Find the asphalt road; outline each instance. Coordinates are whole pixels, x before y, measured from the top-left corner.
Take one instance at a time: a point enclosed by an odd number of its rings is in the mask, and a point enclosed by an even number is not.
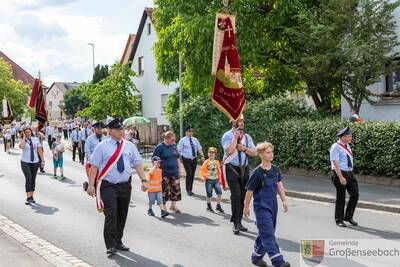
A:
[[[134,186],[127,224],[123,240],[125,244],[131,248],[130,252],[119,254],[110,259],[106,257],[102,234],[104,217],[95,210],[95,202],[82,191],[81,184],[86,179],[83,166],[76,162],[72,162],[70,152],[66,152],[64,160],[66,180],[62,182],[51,178],[52,165],[50,152],[46,146],[46,175],[38,175],[35,198],[38,204],[25,207],[24,178],[20,167],[19,150],[13,150],[11,156],[0,151],[0,214],[6,216],[34,233],[94,266],[173,266],[177,267],[184,266],[194,267],[201,266],[251,266],[250,257],[257,230],[253,220],[244,222],[250,231],[237,236],[232,235],[229,219],[230,208],[229,201],[229,191],[223,194],[223,206],[227,215],[213,214],[206,211],[204,184],[196,182],[194,190],[197,196],[189,197],[184,193],[183,200],[178,206],[184,214],[173,215],[166,219],[161,219],[159,209],[155,207],[156,217],[147,217],[147,194],[140,191],[138,178],[134,178]],[[357,209],[355,218],[361,225],[357,228],[337,228],[333,219],[333,206],[330,204],[289,198],[289,213],[279,212],[277,231],[278,241],[286,260],[292,263],[292,266],[299,266],[300,258],[300,239],[346,238],[373,239],[400,239],[400,215],[374,211]],[[378,266],[373,263],[369,264],[353,263],[354,265],[342,262],[337,266]]]

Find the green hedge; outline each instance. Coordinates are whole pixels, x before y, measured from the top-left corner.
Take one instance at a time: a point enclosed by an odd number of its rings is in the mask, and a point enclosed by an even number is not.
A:
[[[353,147],[355,171],[364,174],[400,177],[400,123],[374,122],[357,123],[353,124],[334,117],[323,116],[304,107],[301,102],[283,98],[272,98],[263,100],[248,101],[245,113],[245,129],[253,138],[255,142],[270,141],[275,145],[275,162],[282,167],[297,167],[311,170],[326,171],[330,169],[329,150],[331,146],[337,139],[335,135],[338,130],[350,124],[353,134]],[[215,146],[220,149],[218,157],[222,157],[220,141],[223,133],[231,127],[226,117],[210,103],[209,95],[194,98],[186,102],[182,109],[185,125],[189,123],[194,129],[195,135],[206,149],[210,146]],[[177,111],[175,116],[170,116],[173,129],[179,129],[178,121],[179,117]],[[252,163],[257,164],[259,159],[253,159]]]

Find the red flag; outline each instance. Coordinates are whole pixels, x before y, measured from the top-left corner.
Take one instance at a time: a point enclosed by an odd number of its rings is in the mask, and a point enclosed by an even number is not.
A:
[[[216,25],[216,30],[215,37],[223,36],[223,40],[214,40],[215,45],[214,49],[215,65],[218,61],[218,65],[213,67],[213,71],[216,77],[213,89],[212,99],[214,104],[232,120],[237,120],[243,111],[245,106],[245,96],[241,76],[240,64],[234,31],[234,24],[231,19],[235,17],[224,14],[217,14]]]
[[[35,79],[34,85],[32,89],[32,92],[31,97],[29,103],[29,108],[34,109],[36,114],[35,117],[39,122],[39,130],[44,127],[44,125],[47,120],[47,113],[45,105],[45,97],[43,88],[42,83],[39,79]]]

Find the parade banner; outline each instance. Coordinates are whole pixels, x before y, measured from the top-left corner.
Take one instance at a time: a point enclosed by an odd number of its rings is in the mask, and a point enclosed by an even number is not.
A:
[[[45,95],[42,83],[39,79],[35,79],[34,85],[32,89],[31,97],[29,102],[29,106],[33,111],[34,109],[36,114],[35,117],[39,122],[39,130],[43,128],[45,123],[47,120],[47,113],[45,103]]]
[[[237,120],[243,111],[245,106],[245,98],[241,75],[240,63],[239,58],[234,31],[235,25],[235,17],[231,15],[222,13],[217,13],[215,23],[214,41],[213,54],[212,73],[215,77],[215,79],[212,96],[213,104],[218,108],[231,120]]]
[[[7,98],[5,96],[2,101],[2,107],[1,120],[2,124],[10,124],[13,120],[13,116],[12,111]]]

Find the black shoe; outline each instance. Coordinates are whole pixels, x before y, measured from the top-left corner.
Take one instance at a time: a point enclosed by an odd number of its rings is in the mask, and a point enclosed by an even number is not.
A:
[[[33,197],[30,197],[30,202],[32,203],[36,203],[36,202]]]
[[[238,227],[241,232],[246,232],[249,230],[245,227],[240,223],[238,223]]]
[[[266,267],[268,266],[266,262],[261,258],[261,260],[260,258],[257,262],[253,262],[253,265],[255,265],[259,267]]]
[[[337,226],[342,227],[347,227],[347,225],[342,221],[337,221],[336,224]]]
[[[27,198],[25,202],[25,205],[29,205],[31,203],[30,198]]]
[[[164,218],[170,215],[168,211],[164,210],[161,210],[161,218]]]
[[[278,267],[290,267],[290,263],[289,262],[285,262]]]
[[[155,216],[155,215],[152,209],[149,209],[147,214],[150,216]]]
[[[127,248],[123,243],[119,243],[121,244],[117,245],[116,249],[120,250],[121,251],[129,251],[130,250],[128,246]]]
[[[187,192],[188,196],[193,196],[195,194],[191,191],[189,191]]]
[[[214,209],[213,211],[211,204],[207,204],[207,209],[206,210],[210,212],[214,213]]]
[[[218,205],[217,203],[216,210],[222,213],[224,213],[224,211],[219,203]]]
[[[106,254],[109,254],[111,256],[117,254],[117,248],[113,247],[112,247],[108,249],[107,248]]]
[[[358,223],[351,218],[352,219],[346,219],[344,220],[350,223],[350,224],[354,226],[358,226]]]
[[[240,230],[239,229],[238,224],[235,223],[233,226],[232,230],[235,235],[239,235],[240,234]]]

